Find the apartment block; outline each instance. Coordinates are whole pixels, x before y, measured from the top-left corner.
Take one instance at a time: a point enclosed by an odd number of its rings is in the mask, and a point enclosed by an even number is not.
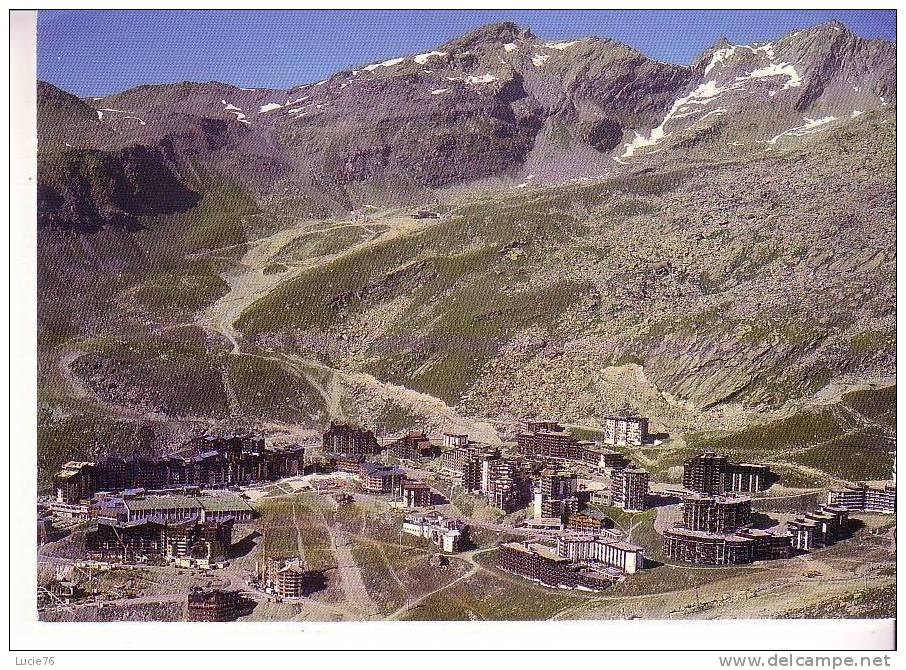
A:
[[[614,471],[612,475],[611,492],[611,505],[630,511],[643,511],[648,509],[648,496],[650,475],[646,470],[633,466]]]
[[[329,429],[322,435],[322,447],[324,452],[334,454],[364,456],[375,455],[381,451],[373,431],[354,427],[348,424],[331,421]]]
[[[528,457],[561,460],[579,460],[579,444],[565,428],[555,421],[528,421],[525,425],[525,429],[516,435],[517,450],[521,454]]]
[[[809,552],[817,547],[818,525],[816,521],[802,517],[798,517],[787,522],[787,530],[790,534],[792,539],[792,547],[800,551]]]
[[[614,526],[614,522],[602,512],[593,508],[589,508],[574,512],[567,517],[566,526],[567,529],[576,532],[598,534],[606,529]]]
[[[66,464],[54,478],[55,497],[60,502],[73,503],[87,498],[98,491],[117,492],[132,489],[160,490],[190,486],[213,488],[248,485],[301,474],[304,467],[304,448],[297,445],[265,447],[263,438],[252,435],[227,437],[206,436],[189,440],[180,452],[166,457],[154,458],[139,457],[126,459],[110,457],[94,463],[72,461]]]
[[[568,558],[576,562],[592,562],[599,563],[616,568],[625,574],[633,574],[644,567],[644,555],[642,547],[624,541],[598,536],[588,535],[586,536],[560,536],[557,541],[557,551],[559,556]]]
[[[103,560],[114,560],[129,563],[151,561],[168,561],[191,567],[208,568],[227,559],[232,543],[233,520],[204,522],[195,519],[172,523],[157,520],[121,521],[111,519],[99,518],[85,535],[85,550],[88,557]]]
[[[430,487],[426,483],[418,481],[410,480],[404,478],[400,486],[400,489],[402,501],[406,507],[423,507],[431,505],[432,499],[432,492]]]
[[[751,523],[751,501],[749,497],[732,495],[718,496],[713,496],[701,494],[695,494],[682,497],[683,526],[691,530],[722,534],[730,533]]]
[[[502,458],[485,459],[481,463],[481,489],[487,496],[488,504],[507,513],[517,510],[530,502],[532,483],[530,474],[525,471],[521,464],[514,460]]]
[[[291,599],[303,597],[309,580],[298,556],[279,557],[271,556],[266,559],[264,581],[265,589],[283,599]]]
[[[816,523],[815,544],[818,547],[831,545],[839,539],[848,520],[849,509],[844,507],[829,505],[823,505],[817,510],[808,512],[804,515],[805,519]]]
[[[680,527],[665,530],[663,549],[665,556],[673,560],[702,565],[731,565],[746,564],[769,557],[785,557],[789,555],[789,549],[792,539],[790,535],[774,535],[765,531],[744,529],[730,534],[718,534],[692,530]]]
[[[851,511],[859,511],[892,514],[896,514],[896,484],[891,482],[881,485],[870,485],[865,482],[859,482],[848,486],[830,489],[827,495],[827,504],[834,506],[844,507]]]
[[[441,448],[433,444],[424,432],[416,431],[411,431],[401,437],[395,439],[386,444],[386,449],[389,454],[399,459],[410,460],[414,461],[424,458],[432,458],[441,454]]]
[[[404,475],[404,471],[397,467],[368,462],[361,463],[360,474],[362,481],[362,488],[364,492],[375,494],[397,494],[400,488]]]
[[[603,436],[603,441],[608,444],[619,445],[632,445],[639,446],[648,441],[648,433],[649,419],[644,417],[622,416],[604,417],[601,421]]]
[[[583,441],[578,443],[579,451],[579,460],[594,466],[606,472],[615,469],[626,467],[630,462],[628,457],[622,453],[608,449],[595,442]]]
[[[705,452],[689,459],[684,463],[683,486],[689,490],[710,495],[718,495],[728,492],[752,493],[766,490],[779,479],[767,465],[751,463],[730,463],[727,457],[713,452]]]
[[[605,566],[598,568],[586,565],[581,565],[569,558],[560,556],[556,549],[540,543],[528,541],[501,544],[498,549],[498,567],[503,570],[520,576],[548,587],[599,591],[605,589],[622,576],[619,570]]]
[[[727,463],[724,473],[724,485],[726,491],[748,493],[765,491],[779,479],[770,469],[769,465],[752,463]]]
[[[721,495],[726,491],[725,474],[728,461],[726,456],[719,455],[714,452],[705,452],[686,461],[684,465],[683,478],[683,487],[692,491],[708,495]]]
[[[546,469],[541,472],[535,496],[535,506],[534,513],[535,517],[565,519],[568,515],[577,511],[579,507],[579,501],[576,495],[577,485],[577,477],[574,472],[563,470]]]
[[[187,604],[186,617],[188,621],[197,622],[221,622],[234,621],[245,612],[248,606],[245,600],[238,591],[232,591],[217,589],[204,589],[200,587],[194,587],[187,597]]]
[[[449,433],[445,432],[442,436],[442,446],[444,450],[463,448],[467,447],[469,443],[469,439],[467,434]]]
[[[204,521],[224,521],[230,519],[237,523],[247,522],[255,518],[255,512],[244,499],[237,495],[225,495],[199,496],[176,495],[125,497],[119,499],[118,514],[121,521],[133,522],[148,519],[170,522],[188,520],[198,518]]]

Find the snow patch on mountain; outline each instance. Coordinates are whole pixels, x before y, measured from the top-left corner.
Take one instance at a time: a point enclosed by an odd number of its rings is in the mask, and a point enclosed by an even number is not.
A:
[[[224,109],[229,112],[235,115],[236,120],[247,125],[251,125],[247,119],[245,114],[241,108],[237,107],[223,99],[222,98],[221,103],[225,105]]]
[[[707,112],[698,119],[697,119],[695,123],[699,123],[710,116],[715,115],[720,115],[726,113],[728,110],[722,107]]]
[[[479,84],[484,84],[493,82],[497,81],[497,77],[492,74],[488,73],[483,75],[477,76],[471,75],[465,78],[465,82],[472,85]]]
[[[569,41],[552,43],[545,43],[544,46],[548,48],[559,50],[563,50],[580,43],[583,40],[577,40],[573,41]]]
[[[624,145],[624,150],[620,158],[624,159],[631,158],[640,149],[657,144],[668,136],[665,130],[666,124],[676,117],[678,113],[688,105],[707,105],[727,89],[717,86],[715,79],[700,85],[686,96],[678,98],[659,125],[651,131],[647,137],[633,130],[634,138]],[[690,111],[680,115],[689,116],[695,113]]]
[[[819,119],[814,119],[807,117],[802,117],[806,123],[801,126],[786,130],[767,141],[768,144],[775,144],[780,139],[787,136],[799,137],[817,132],[824,129],[827,125],[837,120],[836,116],[826,116]]]
[[[742,81],[769,77],[784,76],[788,78],[781,89],[784,90],[795,87],[800,87],[802,84],[802,79],[795,67],[788,63],[779,63],[773,62],[769,65],[752,71],[748,75],[736,78],[737,81]]]
[[[100,108],[96,110],[99,120],[103,120],[104,113],[117,113],[124,114],[128,115],[121,118],[125,119],[131,119],[139,121],[141,126],[147,125],[144,120],[134,115],[127,111],[111,108]]]
[[[431,91],[430,92],[431,95],[439,95],[447,92],[451,89],[446,88],[442,88],[440,89],[435,89]]]
[[[380,63],[371,64],[363,67],[362,69],[369,72],[374,70],[380,67],[391,67],[403,62],[405,60],[406,59],[403,57],[391,59]]]
[[[503,45],[503,49],[508,53],[517,50],[518,46],[514,43],[507,43]]]
[[[731,57],[735,52],[737,48],[737,45],[733,45],[716,50],[713,54],[709,62],[704,71],[704,75],[706,75],[717,65]]]
[[[531,60],[533,64],[537,67],[541,67],[544,63],[549,57],[548,55],[538,54],[533,54]]]
[[[749,47],[754,53],[762,52],[763,51],[772,62],[776,59],[775,55],[772,42],[768,42],[760,45],[753,45]]]
[[[280,109],[285,106],[278,103],[270,103],[260,106],[259,113],[264,113],[275,110]]]
[[[447,52],[432,51],[428,52],[414,56],[413,60],[418,63],[422,65],[426,64],[429,59],[436,56],[439,57],[447,56]]]

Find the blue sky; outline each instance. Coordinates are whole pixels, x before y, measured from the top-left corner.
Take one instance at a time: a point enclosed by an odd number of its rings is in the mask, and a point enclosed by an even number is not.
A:
[[[249,87],[285,87],[321,79],[345,67],[424,51],[482,24],[510,19],[543,38],[556,39],[593,35],[620,40],[659,60],[686,64],[723,35],[736,44],[768,40],[791,30],[837,18],[863,37],[895,39],[895,11],[813,10],[698,11],[608,10],[544,11],[540,10],[436,11],[325,11],[40,11],[38,18],[38,77],[80,96],[107,94],[145,83],[216,80]]]

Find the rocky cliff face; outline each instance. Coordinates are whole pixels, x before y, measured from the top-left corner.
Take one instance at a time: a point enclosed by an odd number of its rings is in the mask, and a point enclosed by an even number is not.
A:
[[[179,162],[164,137],[159,142],[133,143],[103,123],[103,114],[76,98],[42,81],[38,89],[38,113],[40,122],[38,168],[38,226],[72,230],[93,231],[106,225],[131,226],[139,216],[187,210],[198,201],[198,196],[179,175]]]

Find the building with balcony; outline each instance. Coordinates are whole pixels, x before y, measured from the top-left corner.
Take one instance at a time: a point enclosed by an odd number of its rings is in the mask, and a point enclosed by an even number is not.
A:
[[[870,512],[889,514],[896,514],[896,485],[892,482],[884,484],[870,485],[865,482],[859,482],[848,486],[831,488],[827,495],[827,503],[832,506],[843,507],[851,511]]]
[[[634,466],[631,466],[614,471],[612,475],[611,490],[611,504],[627,511],[643,511],[648,509],[648,498],[650,475],[646,470]]]
[[[640,446],[648,441],[648,434],[649,420],[645,417],[623,416],[604,417],[601,421],[604,442],[608,444]]]
[[[728,534],[738,529],[751,524],[751,498],[744,496],[731,495],[717,496],[701,494],[693,494],[682,497],[683,526],[691,530],[720,534]]]

